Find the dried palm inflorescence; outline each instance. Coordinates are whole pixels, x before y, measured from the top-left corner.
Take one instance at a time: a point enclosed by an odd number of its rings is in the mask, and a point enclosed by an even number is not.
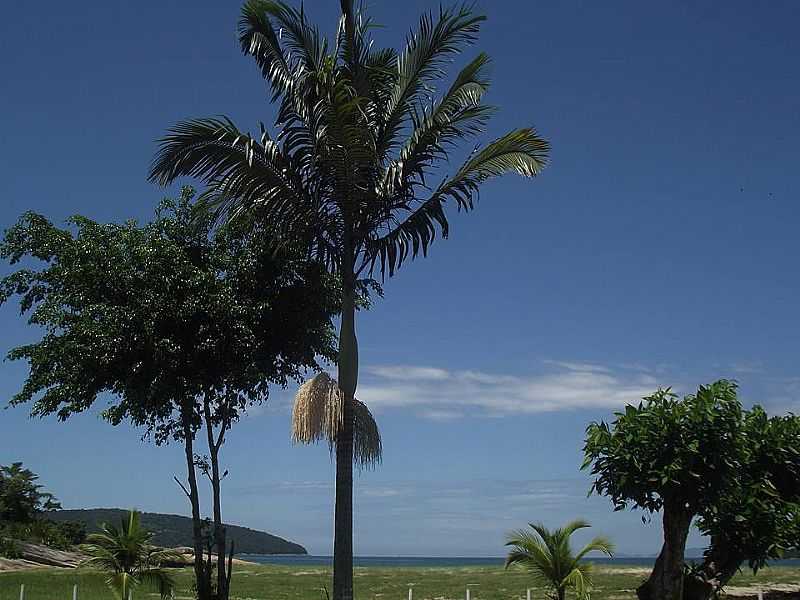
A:
[[[331,449],[335,446],[336,437],[343,421],[343,402],[344,396],[337,383],[327,373],[323,372],[302,384],[295,397],[292,419],[292,438],[294,443],[310,444],[326,439]],[[362,467],[373,467],[382,461],[382,444],[379,430],[373,417],[366,405],[354,398],[354,443],[353,462]]]

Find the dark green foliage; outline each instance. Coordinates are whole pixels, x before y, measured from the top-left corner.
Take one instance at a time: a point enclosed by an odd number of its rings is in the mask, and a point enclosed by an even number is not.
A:
[[[800,418],[791,415],[768,417],[764,410],[757,406],[746,414],[742,435],[745,441],[745,458],[742,470],[737,475],[736,482],[711,506],[702,511],[698,520],[698,528],[712,539],[712,547],[725,547],[727,553],[746,560],[754,570],[763,567],[767,559],[781,558],[786,550],[796,547],[800,541]]]
[[[174,439],[183,441],[189,486],[180,483],[192,506],[195,565],[200,600],[211,599],[211,561],[204,562],[196,468],[210,463],[207,473],[213,492],[214,538],[219,558],[217,592],[222,600],[226,599],[225,532],[221,522],[219,453],[228,431],[249,405],[267,400],[270,385],[285,386],[309,369],[319,369],[317,358],[336,359],[336,341],[331,319],[340,310],[341,294],[337,279],[309,258],[302,242],[279,242],[260,223],[243,220],[215,229],[215,215],[191,203],[193,192],[185,188],[179,201],[164,200],[152,224],[100,224],[82,217],[72,217],[68,229],[59,229],[42,216],[30,212],[5,234],[0,256],[15,264],[28,257],[44,262],[40,270],[22,268],[0,281],[0,304],[17,294],[30,323],[45,331],[38,342],[11,350],[9,359],[28,361],[31,370],[23,388],[11,399],[12,404],[32,403],[34,416],[56,415],[62,420],[90,408],[102,393],[111,403],[101,414],[115,426],[125,420],[145,428],[158,444]],[[194,454],[194,437],[205,423],[210,460]]]
[[[26,523],[16,523],[6,522],[0,526],[0,536],[6,537],[10,539],[44,545],[58,550],[67,550],[85,541],[86,532],[84,527],[81,523],[64,521],[60,522],[56,519],[52,518],[56,513],[48,513],[48,519],[42,518]]]
[[[591,465],[595,479],[592,490],[610,497],[617,511],[629,506],[651,512],[664,510],[665,546],[661,552],[680,553],[675,562],[683,565],[682,549],[691,520],[711,539],[702,564],[688,571],[684,596],[692,600],[708,598],[724,586],[745,562],[755,571],[764,566],[768,560],[780,558],[800,541],[800,418],[790,415],[769,418],[760,406],[744,411],[737,397],[737,385],[722,379],[680,400],[668,390],[661,390],[636,407],[628,405],[612,424],[592,423],[587,430],[584,467]],[[662,565],[657,561],[654,575]]]
[[[225,525],[228,539],[234,541],[237,553],[252,554],[306,554],[306,550],[300,545],[267,533],[233,525]],[[142,512],[141,517],[142,527],[153,533],[152,542],[158,546],[169,547],[191,547],[193,543],[192,532],[192,522],[190,518],[181,516]],[[117,523],[126,511],[119,509],[88,509],[84,510],[63,510],[54,512],[50,517],[55,521],[74,521],[83,524],[88,532],[93,533],[98,531],[102,523]]]
[[[251,134],[238,128],[229,118],[198,118],[177,123],[163,139],[149,178],[164,185],[182,176],[198,177],[209,187],[200,200],[225,218],[255,214],[292,239],[300,236],[309,241],[316,256],[335,270],[361,273],[379,263],[381,272],[392,274],[407,259],[426,253],[437,234],[448,237],[447,203],[460,210],[471,210],[480,187],[486,180],[511,172],[531,178],[540,172],[548,160],[549,145],[533,128],[517,129],[472,152],[450,175],[444,172],[453,151],[483,133],[494,108],[482,101],[488,86],[489,57],[480,52],[446,85],[448,68],[477,38],[485,16],[464,5],[423,14],[401,51],[382,47],[371,37],[375,28],[368,15],[349,1],[343,2],[337,38],[329,43],[303,10],[275,0],[247,0],[242,9],[238,32],[242,51],[253,58],[270,87],[277,108],[273,133],[260,124],[260,133]]]
[[[173,599],[176,585],[174,573],[162,565],[171,564],[180,559],[178,554],[170,550],[161,549],[152,545],[152,534],[142,527],[138,511],[133,510],[126,513],[119,521],[119,526],[109,523],[102,523],[99,532],[90,534],[87,539],[87,543],[81,546],[81,551],[89,557],[82,563],[88,567],[103,571],[107,575],[106,583],[118,600],[130,600],[134,591],[145,583],[157,588],[162,600]]]
[[[18,559],[22,557],[21,550],[17,541],[2,527],[0,527],[0,558],[14,559]]]
[[[18,541],[37,543],[58,549],[67,549],[82,542],[86,535],[82,524],[66,521],[56,523],[51,518],[60,507],[53,494],[42,491],[43,486],[38,484],[38,475],[23,467],[22,463],[17,462],[9,466],[0,466],[0,556],[15,558],[19,555]]]
[[[285,385],[305,368],[317,368],[316,356],[335,357],[335,337],[329,320],[337,309],[337,291],[323,272],[287,247],[279,255],[270,251],[263,230],[227,228],[212,237],[212,216],[190,209],[191,192],[186,189],[180,201],[164,201],[152,224],[101,224],[82,217],[72,217],[69,230],[56,227],[41,215],[29,213],[7,232],[0,253],[14,265],[27,256],[45,262],[41,270],[22,268],[0,281],[0,304],[17,294],[30,323],[45,330],[40,341],[11,350],[10,360],[27,359],[31,370],[22,390],[11,399],[12,404],[33,402],[33,415],[57,414],[62,420],[91,406],[100,393],[111,392],[112,405],[103,413],[114,425],[127,418],[153,432],[158,443],[182,435],[177,409],[188,400],[206,394],[218,400],[215,419],[235,420],[247,403],[264,401],[270,383]],[[190,412],[194,428],[200,424],[199,407]]]
[[[43,486],[36,483],[39,478],[35,473],[24,467],[20,461],[7,466],[0,466],[0,524],[12,522],[11,523],[27,524],[36,521],[42,513],[58,509],[60,505],[52,494],[41,490]]]
[[[592,465],[591,473],[596,477],[591,490],[611,499],[617,511],[630,505],[651,512],[659,511],[668,499],[685,505],[692,514],[715,501],[740,473],[744,439],[739,435],[744,418],[735,383],[722,380],[708,386],[701,386],[696,393],[680,399],[668,389],[658,391],[637,406],[627,406],[610,426],[603,422],[590,424],[587,429],[584,468]]]

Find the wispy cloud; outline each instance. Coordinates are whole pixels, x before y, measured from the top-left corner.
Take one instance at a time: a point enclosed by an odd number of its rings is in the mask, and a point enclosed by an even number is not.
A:
[[[357,518],[355,525],[356,552],[361,554],[390,555],[500,556],[504,553],[505,534],[532,521],[542,521],[552,528],[577,517],[587,518],[594,528],[577,533],[576,544],[580,545],[593,535],[604,534],[613,536],[621,552],[655,554],[662,540],[658,515],[650,525],[643,525],[640,512],[614,512],[606,498],[596,496],[586,497],[591,482],[587,476],[567,479],[533,480],[480,479],[466,481],[406,480],[358,481],[354,499]],[[230,509],[240,515],[246,525],[274,531],[274,524],[280,522],[293,539],[305,544],[312,553],[328,554],[331,550],[333,488],[326,482],[282,482],[258,484],[259,493],[269,498],[270,512],[266,515],[247,493],[251,488],[231,490]],[[698,533],[693,530],[690,546],[703,545]]]
[[[437,420],[456,419],[466,414],[492,417],[591,408],[619,408],[653,392],[662,382],[648,373],[585,363],[558,361],[546,361],[543,372],[527,375],[516,375],[470,370],[454,370],[414,365],[392,365],[367,367],[358,391],[358,397],[376,411],[400,408],[416,410],[417,416]]]

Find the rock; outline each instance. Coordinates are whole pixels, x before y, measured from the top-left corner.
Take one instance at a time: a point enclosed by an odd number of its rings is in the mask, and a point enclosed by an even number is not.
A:
[[[41,565],[58,567],[63,568],[75,568],[86,558],[81,553],[56,550],[45,546],[30,543],[18,542],[19,547],[22,559]]]
[[[44,565],[22,559],[8,559],[0,557],[0,573],[6,572],[35,569],[48,568]]]

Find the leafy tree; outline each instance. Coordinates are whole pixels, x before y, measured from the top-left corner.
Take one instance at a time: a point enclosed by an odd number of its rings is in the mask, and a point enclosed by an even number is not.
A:
[[[267,400],[270,384],[285,386],[308,369],[318,369],[317,357],[335,358],[335,335],[330,318],[339,310],[340,290],[333,280],[302,251],[286,243],[276,252],[263,227],[228,226],[212,235],[212,214],[191,208],[192,191],[186,189],[179,201],[164,201],[152,224],[100,224],[80,216],[70,219],[71,230],[57,228],[41,215],[28,213],[6,233],[0,255],[15,264],[27,256],[45,263],[41,269],[22,268],[0,281],[0,303],[19,294],[22,313],[29,313],[29,322],[45,330],[40,341],[11,350],[9,358],[28,360],[31,371],[21,391],[12,398],[12,404],[33,402],[32,414],[40,416],[55,414],[62,420],[91,407],[100,395],[110,394],[110,405],[102,414],[114,425],[126,420],[147,430],[159,445],[173,439],[183,443],[189,484],[181,484],[192,506],[196,580],[200,600],[207,600],[212,593],[210,563],[203,562],[203,539],[196,466],[207,461],[195,453],[195,434],[205,424],[210,455],[208,472],[213,492],[214,537],[217,553],[217,595],[226,598],[228,580],[224,558],[226,547],[221,511],[219,453],[227,434],[247,406]]]
[[[81,547],[82,552],[90,557],[82,564],[108,573],[107,585],[120,600],[128,600],[140,585],[151,585],[157,588],[162,599],[171,598],[175,589],[175,582],[170,572],[162,567],[163,564],[179,561],[180,557],[170,550],[161,550],[151,544],[152,534],[141,527],[139,513],[134,510],[128,513],[127,517],[122,519],[119,528],[103,523],[100,533],[89,534],[86,544]]]
[[[599,536],[594,538],[577,553],[573,554],[570,544],[570,538],[575,531],[590,527],[589,523],[583,520],[576,520],[568,523],[565,527],[551,531],[542,524],[529,524],[531,530],[518,530],[508,536],[506,545],[511,547],[505,563],[506,569],[513,565],[519,565],[529,570],[539,583],[553,590],[553,600],[564,600],[568,589],[573,589],[579,599],[586,600],[590,598],[592,586],[592,564],[581,562],[591,551],[598,551],[612,557],[613,545],[607,538]]]
[[[4,542],[0,541],[0,556],[15,558],[19,556],[18,540],[41,544],[60,549],[67,549],[82,542],[85,537],[85,529],[81,524],[67,521],[56,523],[47,518],[54,511],[62,507],[53,494],[43,491],[43,486],[37,483],[39,476],[23,466],[20,461],[7,466],[0,465],[0,538],[9,538]]]
[[[435,87],[445,79],[447,65],[476,39],[484,18],[465,5],[424,14],[400,51],[372,44],[373,21],[350,0],[341,0],[341,16],[336,37],[330,43],[304,13],[279,0],[247,0],[242,9],[238,34],[243,53],[254,58],[278,105],[273,133],[262,126],[260,137],[242,131],[228,118],[204,118],[180,122],[167,133],[152,166],[150,180],[167,185],[184,176],[198,177],[208,187],[200,202],[229,222],[244,218],[271,228],[283,240],[305,240],[312,255],[341,277],[343,300],[339,338],[338,383],[344,395],[342,426],[335,436],[336,490],[333,593],[335,600],[352,599],[352,505],[355,402],[359,359],[355,324],[357,290],[376,266],[390,277],[407,260],[427,253],[437,233],[446,239],[450,231],[444,205],[449,201],[461,210],[472,210],[479,187],[487,180],[510,172],[533,178],[546,163],[549,146],[532,128],[513,131],[472,152],[453,174],[440,177],[440,167],[447,164],[462,143],[482,133],[494,108],[481,102],[489,84],[489,56],[479,52],[457,75],[437,100]]]
[[[29,524],[38,519],[43,512],[59,509],[60,505],[52,494],[41,490],[43,486],[36,483],[40,477],[30,470],[23,467],[23,463],[16,462],[6,466],[0,465],[0,524],[4,523]]]
[[[701,564],[688,572],[684,587],[684,595],[687,600],[706,600],[716,595],[746,563],[755,573],[770,560],[781,558],[800,543],[800,418],[793,415],[769,417],[761,407],[756,406],[745,414],[741,435],[745,445],[742,468],[731,486],[712,504],[702,509],[696,525],[711,541]]]
[[[590,424],[587,431],[584,468],[591,464],[594,477],[593,491],[609,496],[617,511],[630,505],[652,513],[662,510],[664,543],[649,579],[636,591],[642,600],[680,600],[683,592],[684,557],[686,540],[692,520],[707,507],[716,503],[742,471],[743,440],[739,434],[743,420],[742,408],[737,398],[737,386],[732,381],[720,380],[680,400],[669,390],[660,390],[636,406],[627,406],[624,412],[618,413],[611,427],[603,422]]]

